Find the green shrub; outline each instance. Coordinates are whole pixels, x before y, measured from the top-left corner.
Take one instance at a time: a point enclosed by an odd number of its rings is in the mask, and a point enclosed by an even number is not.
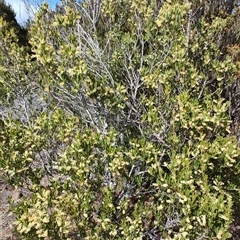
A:
[[[228,112],[229,104],[223,96],[224,88],[234,80],[236,68],[233,62],[226,56],[222,56],[216,41],[227,23],[224,18],[216,17],[210,22],[202,15],[195,15],[190,2],[174,1],[166,1],[161,4],[157,1],[124,1],[107,0],[91,5],[91,0],[77,4],[67,3],[58,11],[52,12],[45,3],[36,15],[30,30],[30,40],[37,62],[29,62],[37,77],[36,82],[40,94],[48,107],[30,117],[28,123],[10,120],[2,130],[2,135],[6,141],[2,141],[0,155],[2,168],[9,180],[15,185],[28,187],[32,194],[10,208],[16,217],[16,229],[23,239],[159,239],[226,239],[231,236],[228,230],[231,223],[234,200],[237,195],[239,167],[237,160],[239,153],[236,138],[231,135]]]

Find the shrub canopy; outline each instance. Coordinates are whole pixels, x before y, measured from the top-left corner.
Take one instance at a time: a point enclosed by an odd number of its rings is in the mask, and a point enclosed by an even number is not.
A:
[[[238,204],[239,149],[236,138],[231,132],[231,120],[229,114],[230,101],[226,96],[228,88],[236,81],[238,63],[223,46],[223,35],[234,15],[227,5],[204,1],[199,6],[193,1],[177,1],[113,0],[95,1],[88,0],[79,2],[65,1],[53,12],[45,2],[36,14],[29,31],[29,42],[32,48],[32,57],[20,46],[9,40],[8,36],[15,36],[10,31],[4,36],[0,51],[0,60],[3,64],[0,70],[0,81],[6,112],[1,129],[0,166],[9,182],[18,187],[28,187],[30,194],[17,204],[12,204],[12,210],[16,218],[16,230],[23,239],[184,239],[226,239],[230,237],[229,228],[232,221],[233,206]],[[8,24],[1,19],[0,25]]]

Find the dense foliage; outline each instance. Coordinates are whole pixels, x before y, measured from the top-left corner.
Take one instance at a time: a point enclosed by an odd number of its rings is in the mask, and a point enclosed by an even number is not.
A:
[[[46,3],[37,12],[29,30],[29,42],[32,54],[12,39],[17,39],[17,35],[10,28],[1,33],[0,60],[0,73],[2,116],[1,125],[0,166],[5,178],[18,188],[27,188],[30,194],[16,204],[12,202],[12,210],[16,218],[16,230],[23,239],[215,239],[226,239],[230,237],[229,229],[234,208],[238,207],[239,169],[239,149],[236,137],[230,130],[235,117],[231,113],[231,95],[228,91],[237,79],[238,59],[231,50],[233,46],[238,46],[238,33],[236,29],[232,39],[226,38],[226,32],[231,32],[235,26],[230,24],[238,15],[238,6],[232,1],[231,9],[218,1],[191,1],[87,0],[79,2],[65,1],[53,12]],[[9,22],[0,19],[0,27],[9,26]]]

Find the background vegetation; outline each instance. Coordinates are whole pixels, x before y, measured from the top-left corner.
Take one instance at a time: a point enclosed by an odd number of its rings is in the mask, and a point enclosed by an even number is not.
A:
[[[227,239],[231,236],[229,229],[234,213],[239,207],[239,158],[238,135],[239,111],[238,94],[239,62],[239,1],[205,1],[89,0],[78,2],[65,1],[53,11],[47,4],[43,4],[26,30],[17,25],[13,11],[4,1],[0,1],[0,11],[4,11],[0,20],[0,62],[1,120],[0,165],[4,178],[17,188],[28,188],[29,194],[17,203],[11,202],[11,210],[16,219],[16,231],[22,239],[216,239]]]

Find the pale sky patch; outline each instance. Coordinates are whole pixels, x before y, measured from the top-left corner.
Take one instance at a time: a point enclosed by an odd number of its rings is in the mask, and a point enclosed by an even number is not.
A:
[[[16,18],[19,24],[24,24],[24,22],[26,22],[29,17],[29,14],[31,14],[27,11],[26,6],[23,0],[6,0],[6,3],[10,4],[15,12],[16,14]]]
[[[36,13],[37,8],[40,6],[43,1],[44,0],[26,0],[28,7],[31,10],[27,10],[26,5],[24,2],[24,0],[5,0],[6,2],[7,3],[11,5],[16,14],[16,18],[19,24],[24,24],[29,18],[29,16],[32,16],[35,11]],[[61,1],[59,0],[46,0],[53,9],[57,3]]]

